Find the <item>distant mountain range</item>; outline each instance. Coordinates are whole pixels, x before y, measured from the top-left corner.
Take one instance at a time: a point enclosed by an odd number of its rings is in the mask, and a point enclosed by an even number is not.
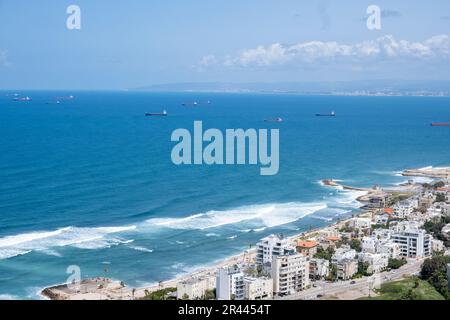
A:
[[[289,82],[267,83],[260,82],[246,83],[225,83],[221,82],[187,83],[177,83],[159,84],[129,89],[133,91],[168,92],[201,92],[258,93],[296,93],[316,95],[358,95],[397,96],[401,95],[422,96],[450,96],[450,81],[435,81],[389,80],[367,80],[363,81],[333,82]]]

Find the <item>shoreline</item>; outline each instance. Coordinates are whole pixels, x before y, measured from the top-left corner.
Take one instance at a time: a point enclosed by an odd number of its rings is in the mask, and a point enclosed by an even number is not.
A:
[[[60,300],[77,300],[81,299],[85,300],[106,298],[107,299],[126,300],[143,298],[148,294],[159,290],[177,287],[177,283],[194,278],[205,277],[215,277],[216,272],[219,268],[243,262],[253,262],[256,255],[256,248],[251,248],[226,258],[220,259],[210,264],[203,265],[188,273],[179,275],[156,284],[151,284],[135,288],[126,286],[122,286],[123,282],[105,278],[82,279],[82,283],[94,289],[94,292],[79,293],[67,292],[67,284],[59,285],[45,288],[41,291],[41,295],[47,298],[51,299],[61,293],[65,294]],[[361,202],[361,207],[350,217],[340,220],[328,225],[296,233],[285,238],[292,242],[296,239],[309,238],[319,232],[325,232],[347,223],[354,217],[370,214],[373,211],[369,209],[364,209],[364,204],[367,200],[369,196],[385,193],[411,192],[419,183],[403,184],[399,184],[396,189],[384,189],[376,187],[370,188],[361,188],[342,185],[333,180],[325,179],[321,181],[325,187],[337,188],[347,191],[365,193],[362,195],[358,195],[354,200]],[[418,173],[420,177],[429,177],[435,179],[443,177],[443,172],[450,178],[450,167],[442,168],[436,168],[428,167],[421,169],[407,169],[402,172],[402,176],[409,177],[414,177],[413,173]],[[95,289],[95,285],[98,283],[99,279],[103,279],[103,281],[112,287],[99,288]]]

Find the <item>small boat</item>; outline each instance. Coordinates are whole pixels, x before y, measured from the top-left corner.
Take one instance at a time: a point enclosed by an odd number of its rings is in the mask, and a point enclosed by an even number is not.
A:
[[[269,118],[264,120],[264,122],[279,122],[277,123],[283,122],[283,119],[279,117],[275,118]]]
[[[195,101],[193,102],[188,102],[182,103],[182,106],[198,106],[199,104],[199,102]]]
[[[57,97],[54,99],[61,100],[73,100],[75,97],[72,95],[68,95],[70,96],[63,96]]]
[[[165,109],[163,112],[159,113],[147,113],[144,115],[149,116],[168,116],[168,113]]]
[[[12,100],[16,101],[29,101],[33,100],[31,98],[27,96],[28,97],[17,97]]]
[[[450,128],[450,122],[446,122],[448,123],[432,123],[431,126],[436,127],[445,127],[449,126]]]
[[[336,115],[336,114],[334,111],[330,113],[320,114],[316,114],[317,117],[335,117]]]
[[[58,100],[54,100],[56,101],[49,101],[45,104],[51,105],[55,104],[59,104],[62,103]]]

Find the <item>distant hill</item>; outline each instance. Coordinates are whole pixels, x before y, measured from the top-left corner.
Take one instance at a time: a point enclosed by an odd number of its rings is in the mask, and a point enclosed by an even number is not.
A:
[[[268,83],[261,82],[247,83],[224,83],[220,82],[188,83],[177,83],[159,84],[129,89],[133,91],[170,92],[226,92],[283,93],[293,93],[335,95],[404,95],[445,96],[450,96],[450,81],[435,81],[389,80],[368,80],[364,81],[334,82],[290,82]]]

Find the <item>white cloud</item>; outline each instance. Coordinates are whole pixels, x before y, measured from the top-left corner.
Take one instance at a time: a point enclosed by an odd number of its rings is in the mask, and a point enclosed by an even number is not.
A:
[[[429,59],[432,58],[448,58],[450,55],[450,39],[448,35],[440,35],[434,36],[422,42],[413,42],[406,40],[397,40],[391,35],[387,35],[376,39],[353,44],[343,44],[336,42],[311,41],[292,45],[285,45],[278,43],[267,46],[261,46],[251,49],[247,49],[234,56],[229,55],[222,59],[218,59],[214,56],[205,56],[200,63],[204,66],[213,64],[221,64],[225,66],[259,66],[263,67],[296,64],[300,65],[302,64],[323,63],[336,61],[343,62],[361,62],[381,60],[393,60],[397,58]]]
[[[207,55],[202,58],[199,64],[203,67],[207,67],[209,66],[216,65],[218,62],[215,56],[213,55]]]

